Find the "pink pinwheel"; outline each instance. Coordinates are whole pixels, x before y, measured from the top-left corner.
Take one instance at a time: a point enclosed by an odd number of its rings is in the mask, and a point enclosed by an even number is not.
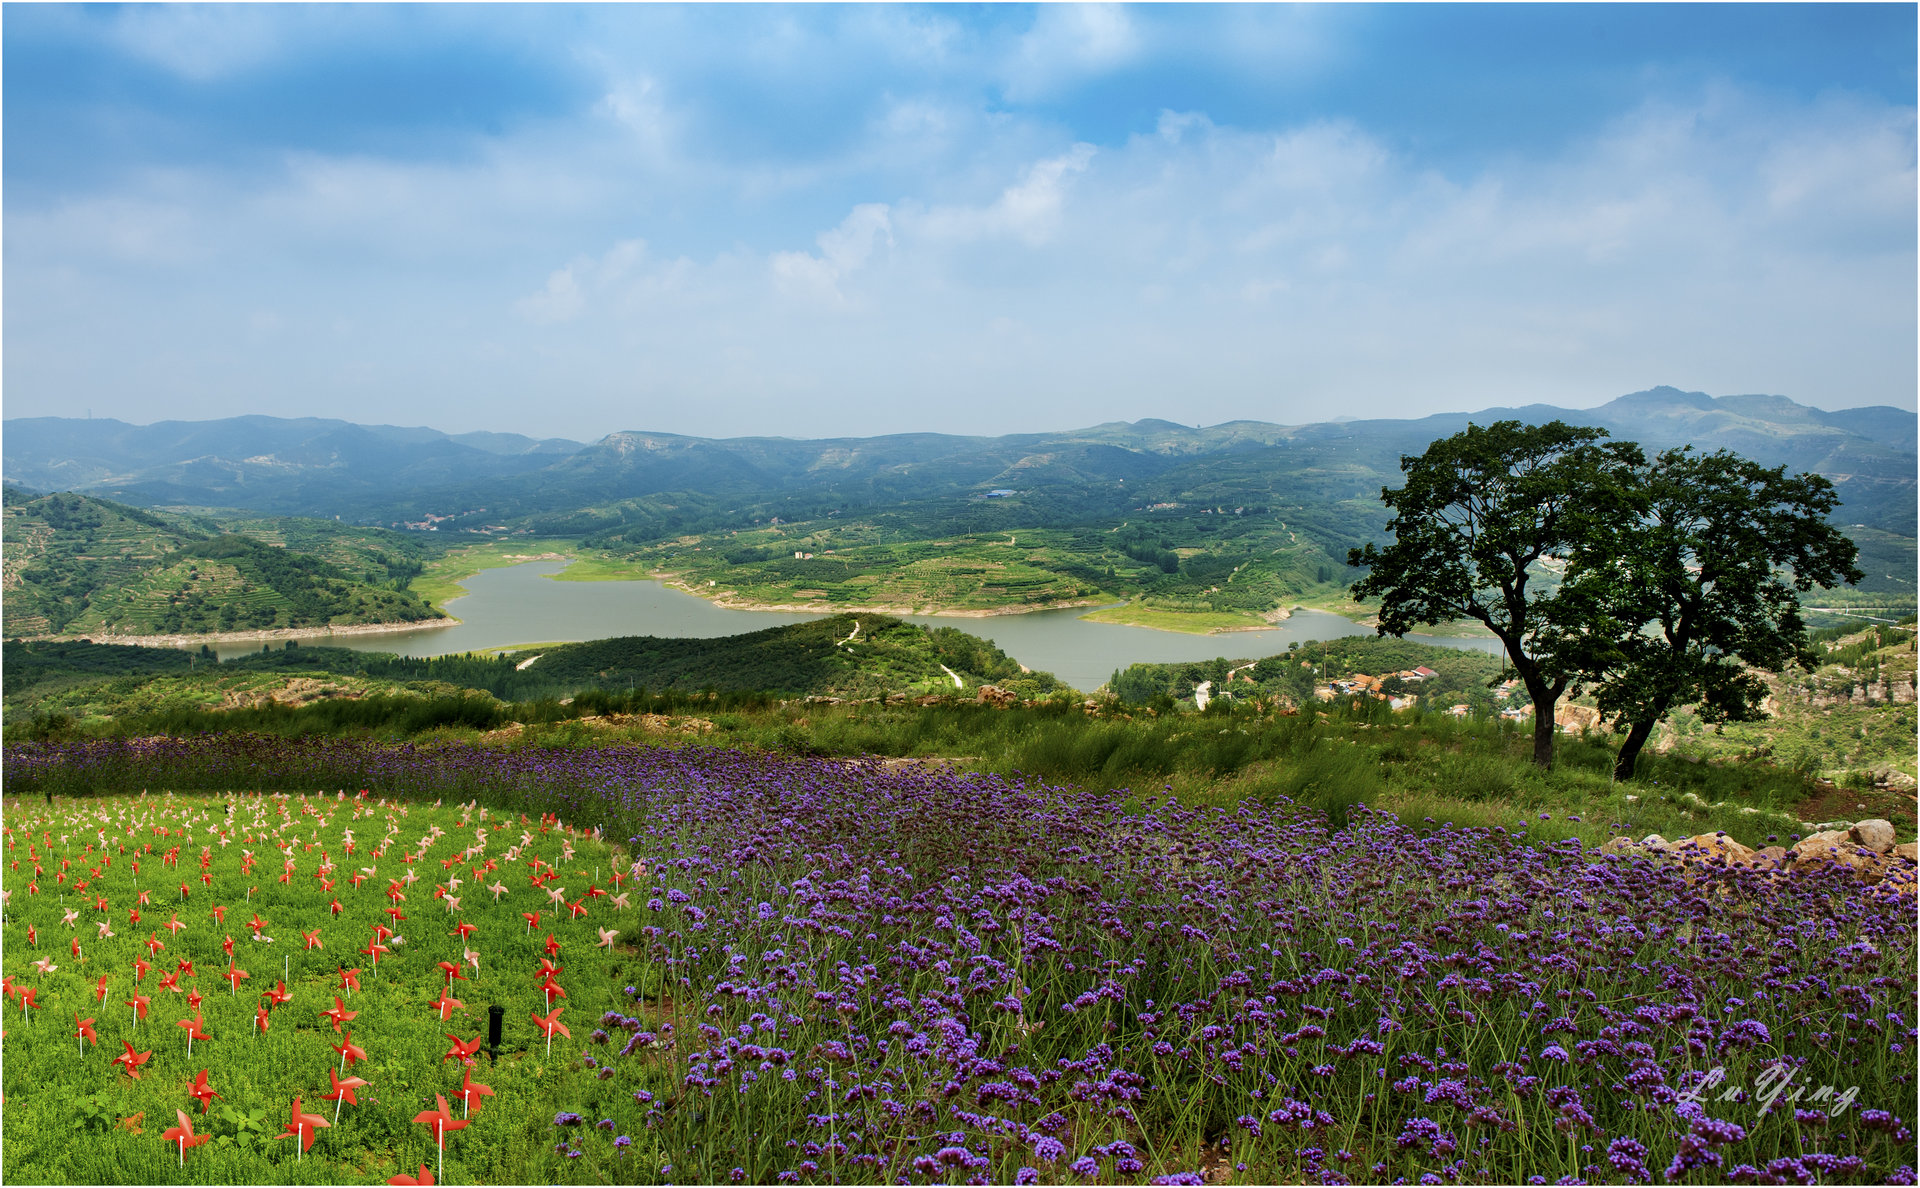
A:
[[[295,1138],[298,1142],[301,1155],[310,1148],[317,1136],[317,1129],[333,1125],[322,1116],[303,1113],[301,1098],[295,1097],[292,1101],[290,1121],[286,1125],[285,1133],[274,1137],[278,1139]]]
[[[197,1075],[193,1083],[187,1088],[190,1095],[201,1102],[203,1115],[209,1110],[212,1100],[222,1096],[211,1089],[208,1083],[208,1070],[203,1069]]]
[[[184,1152],[187,1148],[200,1145],[210,1141],[212,1135],[195,1135],[189,1117],[182,1111],[176,1110],[179,1125],[163,1132],[162,1137],[167,1141],[177,1143],[180,1153],[181,1166],[184,1166]]]
[[[613,948],[614,940],[619,934],[619,930],[600,928],[597,930],[600,937],[597,947]]]

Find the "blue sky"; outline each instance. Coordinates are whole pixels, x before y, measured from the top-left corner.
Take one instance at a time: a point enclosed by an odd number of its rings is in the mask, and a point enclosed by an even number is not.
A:
[[[1911,5],[893,6],[10,6],[4,8],[4,414],[196,419],[253,412],[592,438],[616,429],[812,436],[926,430],[1001,434],[1152,416],[1193,424],[1403,415],[1541,401],[1582,407],[1661,382],[1721,394],[1770,391],[1823,407],[1916,403],[1915,7]]]

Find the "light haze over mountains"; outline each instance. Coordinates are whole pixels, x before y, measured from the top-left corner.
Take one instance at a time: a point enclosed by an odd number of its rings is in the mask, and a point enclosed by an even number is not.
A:
[[[7,481],[42,490],[73,489],[140,504],[215,507],[369,520],[488,507],[486,519],[582,507],[682,490],[754,498],[793,492],[828,494],[866,505],[949,496],[962,498],[1005,487],[1102,487],[1216,465],[1265,472],[1277,489],[1312,486],[1318,497],[1369,498],[1397,475],[1397,459],[1473,422],[1562,420],[1596,426],[1652,449],[1678,445],[1732,449],[1764,463],[1825,474],[1836,482],[1844,503],[1837,518],[1912,537],[1915,529],[1917,415],[1887,406],[1826,412],[1774,395],[1711,396],[1663,386],[1630,394],[1588,411],[1534,405],[1404,420],[1346,420],[1287,426],[1247,420],[1194,428],[1163,420],[1116,422],[1050,433],[971,437],[927,433],[832,439],[707,438],[624,429],[589,443],[484,432],[450,435],[432,429],[357,425],[338,420],[255,417],[136,426],[113,420],[22,418],[5,422],[4,471]]]

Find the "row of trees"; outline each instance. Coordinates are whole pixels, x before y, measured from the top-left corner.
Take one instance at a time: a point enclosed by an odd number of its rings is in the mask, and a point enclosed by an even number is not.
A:
[[[1796,591],[1861,581],[1854,544],[1825,521],[1839,501],[1828,479],[1760,465],[1728,451],[1667,450],[1650,459],[1635,443],[1608,440],[1603,429],[1505,421],[1435,441],[1421,456],[1401,458],[1405,486],[1382,490],[1394,543],[1351,550],[1348,563],[1370,570],[1352,589],[1356,598],[1380,600],[1379,633],[1399,636],[1419,626],[1472,618],[1505,643],[1510,664],[1534,701],[1534,762],[1552,765],[1557,700],[1591,690],[1606,721],[1626,734],[1614,766],[1616,778],[1627,779],[1655,725],[1680,706],[1693,705],[1707,722],[1758,718],[1767,685],[1753,670],[1779,671],[1794,660],[1812,663]]]

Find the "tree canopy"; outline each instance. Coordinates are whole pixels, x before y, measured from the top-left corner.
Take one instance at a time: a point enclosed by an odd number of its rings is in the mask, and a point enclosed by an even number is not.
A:
[[[1860,580],[1854,544],[1824,519],[1839,502],[1831,483],[1819,475],[1788,475],[1783,467],[1768,468],[1724,450],[1704,455],[1680,448],[1664,452],[1634,474],[1634,515],[1614,522],[1574,554],[1557,603],[1564,622],[1585,628],[1556,641],[1563,662],[1580,670],[1593,684],[1601,714],[1628,733],[1616,758],[1615,777],[1628,779],[1655,724],[1681,705],[1695,705],[1706,722],[1759,718],[1768,686],[1753,670],[1777,671],[1807,655],[1807,638],[1796,592]]]
[[[1606,441],[1606,431],[1554,422],[1536,427],[1506,420],[1434,441],[1420,456],[1402,456],[1405,486],[1383,489],[1381,499],[1396,514],[1387,526],[1395,541],[1383,550],[1371,544],[1350,552],[1349,564],[1370,569],[1352,589],[1356,599],[1379,598],[1378,633],[1399,636],[1419,625],[1474,619],[1499,637],[1534,706],[1534,760],[1543,767],[1553,762],[1555,704],[1578,673],[1561,662],[1552,645],[1561,638],[1551,571],[1576,552],[1598,541],[1629,507],[1632,470],[1645,461],[1637,445]]]

